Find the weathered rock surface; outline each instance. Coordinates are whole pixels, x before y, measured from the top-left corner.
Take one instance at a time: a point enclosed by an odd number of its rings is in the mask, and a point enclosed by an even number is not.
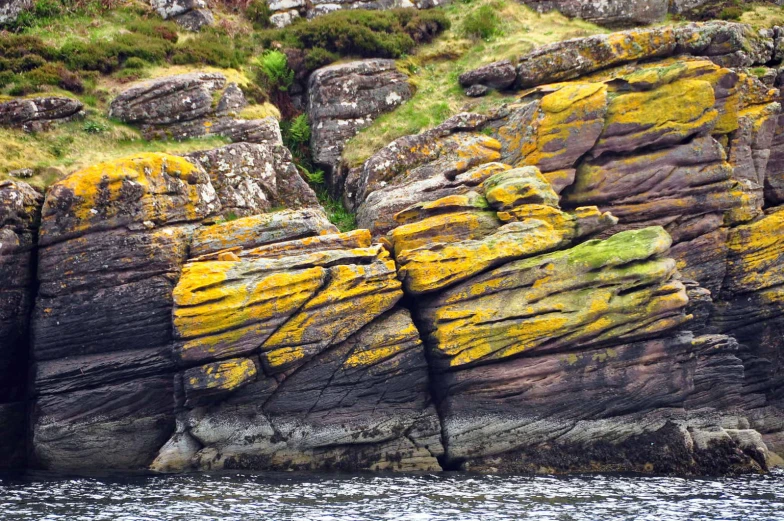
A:
[[[413,93],[405,75],[397,70],[394,60],[374,59],[332,65],[319,69],[312,74],[308,81],[308,113],[312,129],[311,140],[312,157],[315,162],[331,169],[338,165],[343,148],[346,142],[363,128],[368,126],[381,114],[392,111],[411,97]]]
[[[569,40],[541,47],[519,59],[516,87],[522,88],[573,79],[601,70],[635,61],[666,57],[684,54],[707,58],[722,66],[743,67],[767,63],[772,57],[774,43],[771,35],[759,33],[747,25],[727,22],[691,23],[681,27],[655,27]]]
[[[32,323],[35,397],[32,415],[33,456],[37,465],[50,469],[135,468],[146,466],[174,429],[171,341],[172,291],[186,256],[188,237],[194,224],[220,210],[220,202],[205,171],[182,158],[161,154],[146,154],[81,170],[52,186],[47,195],[42,213],[38,278],[40,285]]]
[[[191,31],[199,31],[204,25],[214,25],[214,18],[210,10],[207,2],[203,0],[150,0],[150,4],[158,15],[165,19],[172,19],[184,28]]]
[[[26,418],[25,409],[26,370],[28,359],[28,321],[34,295],[34,270],[38,227],[43,196],[23,182],[0,181],[0,278],[3,282],[0,288],[0,441],[0,469],[22,468],[25,457]]]
[[[611,26],[647,25],[656,22],[662,21],[668,13],[670,5],[670,0],[608,0],[604,1],[576,0],[522,0],[526,4],[540,12],[556,10],[567,16],[579,18],[602,25]]]
[[[285,27],[299,18],[304,17],[310,19],[339,10],[346,9],[386,10],[400,8],[408,8],[427,9],[446,4],[446,0],[318,0],[310,2],[302,0],[270,0],[268,4],[273,13],[270,18],[271,23],[277,27]]]
[[[475,86],[482,86],[493,89],[500,90],[508,88],[515,82],[516,76],[516,69],[510,60],[503,60],[486,65],[459,75],[459,82],[461,86],[468,88]]]
[[[46,130],[54,123],[68,121],[82,116],[83,104],[79,101],[71,98],[53,97],[42,97],[44,98],[18,99],[0,103],[0,126],[18,127],[29,132],[34,132]]]
[[[421,340],[408,312],[394,306],[403,295],[393,262],[383,248],[371,245],[368,231],[341,234],[318,213],[308,210],[249,217],[203,229],[194,239],[192,254],[200,255],[187,264],[174,293],[175,356],[184,369],[180,376],[178,430],[161,450],[151,468],[160,471],[206,470],[239,468],[291,470],[325,469],[342,470],[439,470],[437,459],[442,453],[440,425],[428,391],[429,376]]]
[[[203,167],[208,174],[221,204],[221,211],[224,216],[231,215],[238,217],[265,213],[275,207],[296,208],[318,206],[318,200],[314,192],[299,174],[289,151],[281,145],[265,145],[246,143],[238,143],[216,149],[191,153],[185,157]]]
[[[0,0],[0,25],[8,24],[15,21],[21,12],[31,9],[33,6],[32,0]]]
[[[245,142],[275,145],[283,144],[278,123],[273,117],[253,120],[237,119],[233,114],[248,103],[235,83],[226,86],[226,79],[222,74],[197,72],[155,79],[138,83],[119,94],[110,105],[109,115],[127,123],[138,125],[146,139],[171,139],[180,140],[214,135],[226,137],[235,142]],[[216,107],[213,99],[219,94],[220,98]]]

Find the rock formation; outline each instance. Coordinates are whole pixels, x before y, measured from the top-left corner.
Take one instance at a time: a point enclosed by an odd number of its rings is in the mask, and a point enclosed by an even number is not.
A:
[[[78,100],[60,97],[43,97],[28,99],[17,99],[0,103],[0,126],[5,126],[21,128],[28,132],[36,132],[46,130],[56,123],[72,120],[83,116],[83,104]]]
[[[215,21],[212,13],[209,9],[208,3],[204,0],[150,0],[150,4],[160,17],[167,19],[171,19],[184,28],[190,31],[197,31],[206,25],[213,25]]]
[[[784,369],[782,361],[784,246],[779,76],[775,69],[747,72],[748,64],[774,64],[777,32],[758,34],[735,24],[708,24],[621,33],[567,42],[522,56],[512,78],[508,63],[469,75],[473,80],[519,89],[519,98],[488,114],[459,113],[434,129],[390,143],[344,179],[345,200],[356,210],[361,229],[342,233],[331,224],[277,137],[187,155],[143,154],[83,169],[58,182],[42,197],[22,183],[0,183],[0,271],[6,272],[0,295],[0,456],[19,453],[27,436],[32,466],[55,470],[119,469],[176,472],[233,469],[530,472],[640,471],[692,475],[766,471],[784,456]],[[210,121],[243,105],[235,89],[226,89],[219,75],[193,75],[135,86],[112,104],[114,116],[160,131]],[[334,78],[329,70],[316,80],[315,100],[333,99]],[[25,393],[22,383],[29,337],[31,376]],[[323,121],[348,117],[337,109],[315,114]],[[381,95],[358,98],[371,114]],[[380,92],[397,93],[394,80]]]
[[[407,81],[407,77],[396,69],[394,60],[373,59],[333,65],[319,69],[312,74],[308,81],[308,113],[312,130],[311,145],[313,160],[331,171],[339,164],[342,151],[346,142],[360,130],[370,125],[377,116],[393,110],[412,96],[412,90]]]
[[[37,236],[43,196],[23,182],[0,181],[0,278],[3,282],[0,288],[0,470],[18,468],[24,464],[25,457],[26,421],[25,391],[28,356],[28,321],[33,298],[32,289],[34,277]]]
[[[445,4],[447,0],[373,0],[369,1],[359,0],[318,0],[311,2],[304,0],[268,0],[269,9],[274,13],[270,17],[271,23],[277,27],[284,27],[290,24],[295,20],[303,17],[310,19],[332,12],[344,9],[355,9],[384,10],[400,8],[407,8],[428,9]]]
[[[246,104],[243,94],[234,83],[226,87],[226,79],[222,74],[197,72],[167,77],[141,82],[124,91],[113,100],[108,114],[124,122],[140,126],[145,139],[173,139],[177,140],[215,135],[227,137],[233,141],[266,144],[281,144],[280,130],[277,122],[271,117],[254,120],[237,119],[233,114]],[[217,96],[218,104],[213,105]]]
[[[523,3],[540,12],[556,10],[569,17],[579,18],[609,27],[620,27],[636,25],[644,25],[663,21],[668,14],[682,14],[707,4],[711,0],[606,0],[602,1],[588,0],[522,0]]]
[[[14,22],[22,11],[31,9],[33,5],[32,0],[0,0],[0,26]]]

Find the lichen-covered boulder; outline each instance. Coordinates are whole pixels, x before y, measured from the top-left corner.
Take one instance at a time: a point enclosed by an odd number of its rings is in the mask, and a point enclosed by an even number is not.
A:
[[[311,146],[314,162],[334,169],[339,163],[344,144],[360,130],[368,126],[381,114],[392,111],[411,97],[413,92],[407,81],[407,77],[396,69],[394,60],[372,59],[332,65],[316,70],[308,79],[308,113],[312,130],[311,137]]]
[[[683,54],[705,57],[723,66],[746,67],[756,64],[765,64],[772,58],[773,40],[769,35],[759,33],[747,25],[727,22],[692,23],[681,27],[654,27],[574,39],[543,46],[520,58],[517,70],[516,87],[522,88],[578,78],[601,70],[639,60],[649,60]]]
[[[194,32],[199,31],[204,25],[214,25],[214,18],[210,10],[207,2],[203,0],[150,0],[150,4],[160,17],[167,19],[172,19],[184,28]]]
[[[668,15],[670,0],[610,0],[599,2],[587,0],[522,0],[526,4],[540,12],[557,10],[567,16],[579,18],[609,27],[637,25],[645,25],[661,21]]]
[[[169,124],[182,121],[192,120],[210,113],[212,109],[213,94],[226,85],[226,79],[221,73],[189,73],[180,75],[145,81],[124,91],[112,101],[109,115],[127,123],[148,124]]]
[[[247,102],[235,83],[226,87],[226,77],[219,73],[195,72],[143,81],[132,86],[119,94],[110,104],[109,115],[122,121],[139,126],[145,138],[163,140],[170,139],[179,140],[212,136],[224,136],[235,142],[247,142],[272,145],[281,145],[282,141],[278,122],[272,117],[251,120],[239,119],[235,115]],[[219,99],[216,107],[215,97]]]

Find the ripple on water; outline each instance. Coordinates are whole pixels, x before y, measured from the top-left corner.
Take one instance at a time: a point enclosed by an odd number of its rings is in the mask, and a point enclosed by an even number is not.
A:
[[[263,520],[360,521],[382,520],[419,521],[490,521],[531,519],[539,521],[595,521],[599,520],[678,521],[710,520],[784,521],[784,472],[768,476],[713,479],[686,479],[663,477],[601,476],[547,477],[506,477],[457,474],[431,475],[324,475],[268,474],[199,475],[110,479],[0,479],[0,520],[5,521],[39,520],[88,521],[240,521]]]

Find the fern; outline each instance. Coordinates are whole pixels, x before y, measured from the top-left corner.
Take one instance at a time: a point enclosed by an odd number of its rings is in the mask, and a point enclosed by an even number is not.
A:
[[[294,78],[294,71],[289,68],[286,55],[282,52],[278,50],[269,50],[256,60],[260,71],[258,81],[270,89],[275,89],[285,92],[293,84]]]

